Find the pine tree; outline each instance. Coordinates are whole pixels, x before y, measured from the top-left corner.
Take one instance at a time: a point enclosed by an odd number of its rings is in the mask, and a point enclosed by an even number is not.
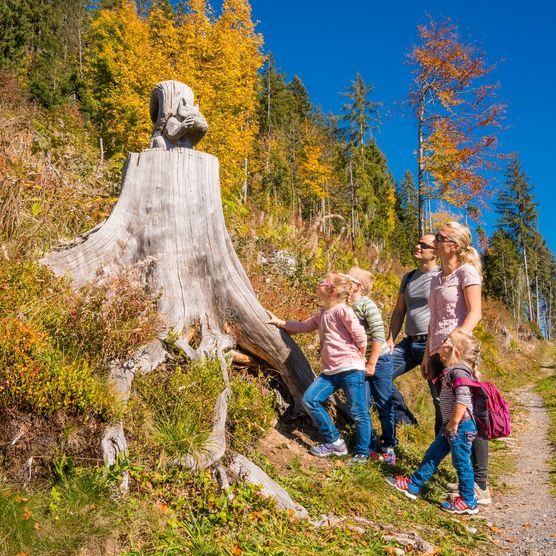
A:
[[[41,102],[44,106],[51,107],[83,96],[82,69],[82,61],[84,45],[84,37],[89,25],[90,19],[87,0],[6,0],[0,4],[0,21],[2,21],[2,36],[0,40],[0,67],[15,69],[22,76],[32,96]]]
[[[344,104],[342,108],[343,114],[339,117],[339,121],[344,124],[343,130],[345,134],[346,142],[351,148],[355,148],[361,150],[370,139],[369,135],[374,130],[378,130],[380,122],[379,108],[383,103],[371,101],[367,98],[374,90],[373,84],[366,84],[361,75],[357,73],[349,88],[341,94],[346,97],[351,101]]]

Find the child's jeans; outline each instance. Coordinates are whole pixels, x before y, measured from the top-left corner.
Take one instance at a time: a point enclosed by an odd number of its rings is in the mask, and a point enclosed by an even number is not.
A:
[[[446,434],[441,431],[427,450],[419,468],[411,477],[410,481],[419,491],[432,476],[441,462],[447,454],[451,452],[453,465],[457,473],[459,485],[459,493],[466,504],[475,504],[474,485],[474,475],[471,460],[471,449],[473,441],[477,433],[477,428],[473,419],[459,422],[457,433]]]
[[[356,429],[356,437],[355,454],[368,457],[371,431],[371,423],[366,396],[364,371],[350,370],[331,375],[321,374],[309,387],[304,394],[302,402],[304,407],[311,418],[320,431],[326,443],[334,442],[340,438],[340,434],[322,405],[337,389],[342,389],[346,396],[348,402],[351,415],[354,420]]]
[[[368,403],[369,411],[373,400],[377,407],[382,432],[381,439],[383,447],[394,447],[397,443],[395,429],[396,417],[392,401],[392,376],[393,372],[392,355],[388,354],[379,356],[376,366],[374,376],[366,376]],[[370,449],[374,451],[378,451],[378,442],[371,421],[371,436]]]

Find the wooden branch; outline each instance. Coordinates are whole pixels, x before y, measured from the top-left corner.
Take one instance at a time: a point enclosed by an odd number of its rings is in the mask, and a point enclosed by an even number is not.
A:
[[[231,475],[246,482],[260,486],[263,496],[271,497],[275,499],[279,508],[286,510],[292,510],[298,518],[308,518],[308,512],[304,507],[294,501],[284,488],[279,485],[269,477],[266,473],[250,460],[244,456],[239,454],[233,454],[232,458],[228,466]]]

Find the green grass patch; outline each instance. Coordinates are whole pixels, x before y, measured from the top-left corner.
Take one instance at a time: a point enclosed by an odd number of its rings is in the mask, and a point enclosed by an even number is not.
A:
[[[134,383],[134,392],[127,412],[130,431],[133,439],[132,454],[137,460],[164,465],[184,456],[197,454],[212,431],[213,415],[214,406],[217,398],[224,388],[221,371],[218,360],[205,359],[194,362],[179,360],[177,365],[170,369],[162,369],[149,374],[136,376]]]

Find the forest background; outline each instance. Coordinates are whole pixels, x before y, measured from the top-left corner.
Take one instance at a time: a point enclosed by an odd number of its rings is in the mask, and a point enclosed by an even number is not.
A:
[[[104,380],[110,360],[123,359],[157,333],[156,292],[142,292],[128,274],[77,293],[35,263],[43,253],[100,223],[109,213],[118,198],[122,168],[128,152],[147,148],[152,128],[147,103],[156,82],[175,78],[191,86],[210,129],[198,148],[219,157],[224,211],[233,243],[264,305],[292,318],[303,318],[312,312],[314,280],[332,266],[345,270],[354,263],[371,269],[375,276],[374,294],[387,320],[397,293],[400,274],[410,266],[419,228],[433,229],[446,219],[467,219],[482,250],[488,301],[482,335],[486,358],[502,384],[515,379],[500,362],[508,354],[522,365],[522,381],[531,375],[530,357],[534,339],[553,338],[556,316],[553,309],[556,262],[540,231],[534,192],[516,154],[499,152],[497,139],[507,109],[499,99],[486,55],[462,40],[453,21],[425,19],[413,47],[407,38],[414,81],[407,83],[407,104],[422,132],[416,147],[416,176],[408,170],[397,184],[376,139],[381,123],[381,100],[359,73],[344,88],[345,104],[340,114],[327,114],[313,104],[300,76],[288,78],[273,55],[265,51],[247,0],[169,2],[8,0],[0,5],[2,81],[0,139],[0,234],[3,242],[0,281],[2,383],[0,387],[0,408],[12,426],[28,432],[27,417],[32,414],[36,434],[46,438],[35,474],[39,478],[53,475],[59,482],[44,499],[36,498],[37,529],[15,491],[3,491],[4,507],[22,509],[10,553],[18,553],[16,546],[46,541],[37,532],[54,510],[70,525],[72,513],[68,499],[79,483],[95,501],[91,519],[102,540],[113,533],[106,521],[114,510],[101,496],[122,469],[107,478],[74,470],[75,461],[98,460],[92,446],[102,423],[120,417],[124,411],[111,399]],[[153,408],[161,405],[155,378],[138,385],[130,427],[137,446],[150,446],[136,472],[140,504],[155,497],[160,503],[156,519],[163,521],[156,536],[146,525],[153,517],[144,513],[137,538],[128,532],[126,547],[178,543],[201,544],[203,535],[189,523],[174,527],[172,520],[183,508],[169,504],[168,476],[154,463],[155,444],[168,461],[179,447],[176,440],[192,432],[155,426],[158,418],[177,426],[202,412],[194,391],[178,409],[188,414],[159,415]],[[270,429],[274,413],[271,384],[244,374],[237,376],[231,433],[234,445],[249,446]],[[227,530],[228,522],[249,509],[253,528],[270,508],[253,501],[251,490],[238,493],[238,506],[222,508],[216,524],[239,545],[259,542]],[[171,480],[194,494],[200,517],[225,503],[207,484],[179,474]],[[316,508],[315,484],[292,477],[284,483]],[[3,462],[19,469],[11,479],[25,482],[25,449],[17,457],[6,451]],[[488,237],[480,223],[488,201],[498,215],[493,233]],[[180,393],[191,378],[180,362],[168,390]],[[464,530],[452,525],[443,542],[475,543]],[[408,461],[417,457],[425,436],[409,433]],[[376,504],[359,494],[348,503],[378,513]],[[315,368],[317,348],[310,340],[301,342]],[[492,176],[502,176],[503,188],[492,193]],[[53,553],[69,539],[52,535]],[[282,516],[272,523],[273,536],[284,526]],[[209,399],[219,387],[209,384],[204,392]],[[70,541],[79,547],[84,541],[76,532]],[[210,370],[193,369],[210,382]],[[194,527],[216,526],[199,518]],[[365,542],[381,545],[374,532]],[[372,488],[379,489],[379,477],[372,475]],[[503,338],[504,349],[496,350],[497,338]],[[202,427],[193,436],[201,443]],[[431,522],[426,512],[418,519]]]

